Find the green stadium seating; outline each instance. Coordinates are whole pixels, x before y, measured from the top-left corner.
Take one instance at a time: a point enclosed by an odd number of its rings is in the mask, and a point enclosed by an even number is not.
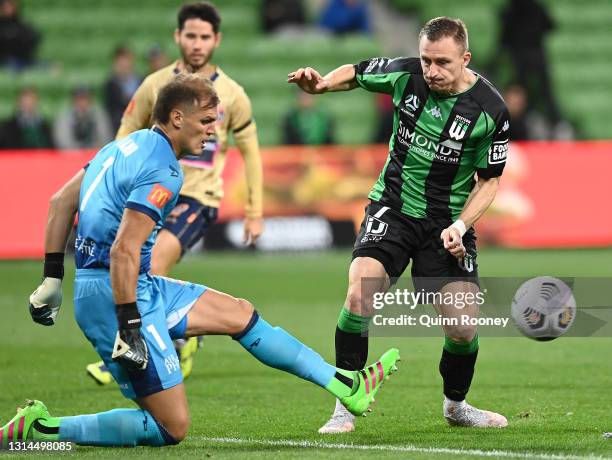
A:
[[[42,31],[44,38],[40,51],[41,67],[17,75],[0,70],[0,88],[5,102],[0,107],[0,118],[13,111],[11,102],[21,86],[32,85],[39,88],[44,112],[51,117],[66,103],[71,88],[78,83],[90,84],[99,95],[100,87],[110,71],[111,52],[120,43],[127,43],[139,57],[138,66],[141,73],[146,72],[145,53],[154,44],[160,45],[174,58],[177,54],[172,38],[177,4],[176,0],[99,0],[93,3],[77,0],[22,0],[24,16]],[[258,19],[259,0],[218,0],[222,16],[223,43],[214,60],[245,88],[252,100],[262,145],[280,142],[280,125],[283,113],[292,106],[296,94],[285,82],[286,74],[298,66],[311,65],[325,73],[341,63],[355,62],[381,53],[380,45],[368,37],[355,36],[338,39],[315,37],[287,39],[262,36],[259,30]],[[612,43],[609,39],[609,20],[612,16],[612,0],[589,0],[588,6],[573,0],[545,0],[559,27],[549,38],[548,47],[555,89],[564,112],[579,128],[579,134],[585,138],[612,138],[612,126],[607,120],[607,101],[612,100],[612,87],[609,83],[609,63],[612,59]],[[498,55],[498,12],[507,0],[390,0],[398,8],[417,15],[422,21],[441,14],[464,18],[469,27],[475,67],[482,69]],[[369,140],[376,121],[373,97],[364,91],[320,97],[317,102],[335,115],[339,141],[343,143],[364,143]],[[501,87],[509,79],[509,64],[502,61],[502,77],[498,83]]]
[[[543,0],[557,23],[557,29],[549,36],[547,45],[555,90],[564,113],[579,129],[579,136],[585,138],[612,138],[612,125],[608,121],[609,102],[612,98],[612,87],[609,76],[609,64],[612,59],[612,42],[609,38],[610,22],[612,15],[612,2],[608,0],[590,0],[586,2],[571,0]],[[470,31],[470,43],[474,56],[474,65],[480,67],[488,65],[498,53],[499,11],[508,0],[392,0],[391,3],[401,10],[418,15],[421,23],[433,17],[442,15],[460,17],[466,22]],[[498,84],[502,86],[508,81],[510,68],[505,66]]]
[[[17,75],[4,71],[0,73],[0,91],[12,100],[22,86],[33,85],[40,89],[43,110],[47,116],[53,116],[67,103],[71,88],[82,83],[92,86],[99,97],[101,86],[110,71],[111,54],[119,43],[128,44],[139,57],[138,67],[142,74],[146,71],[144,55],[153,44],[159,44],[173,57],[178,56],[172,39],[178,2],[174,0],[99,0],[95,2],[74,0],[23,0],[24,16],[42,32],[44,37],[39,54],[42,66]],[[310,65],[326,72],[343,63],[356,61],[380,54],[380,48],[371,38],[349,37],[342,39],[325,38],[283,39],[263,36],[259,30],[258,17],[259,0],[225,0],[217,2],[222,16],[223,43],[214,61],[243,86],[251,98],[262,145],[275,144],[281,141],[280,127],[283,115],[295,102],[295,91],[286,82],[286,73],[300,66]],[[362,91],[351,94],[332,95],[319,99],[320,105],[330,110],[337,119],[338,140],[343,143],[367,143],[374,128],[375,112],[372,96]],[[10,103],[0,106],[0,118],[7,115],[14,109]]]

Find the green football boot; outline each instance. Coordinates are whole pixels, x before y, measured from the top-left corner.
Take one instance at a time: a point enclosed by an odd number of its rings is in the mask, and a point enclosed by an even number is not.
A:
[[[8,442],[39,441],[59,441],[59,419],[51,417],[46,407],[41,401],[35,400],[27,400],[26,406],[22,408],[18,408],[17,413],[9,422],[0,429],[0,448],[8,448]]]
[[[359,385],[353,394],[340,399],[340,401],[350,413],[357,416],[365,414],[383,383],[391,374],[397,370],[396,364],[400,359],[399,350],[395,348],[391,348],[381,356],[380,360],[356,373],[359,380]]]

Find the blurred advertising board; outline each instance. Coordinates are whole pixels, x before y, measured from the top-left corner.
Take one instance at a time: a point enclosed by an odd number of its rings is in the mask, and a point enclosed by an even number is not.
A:
[[[612,194],[612,142],[525,142],[511,144],[508,163],[494,204],[477,226],[480,243],[514,247],[592,247],[612,245],[612,206],[609,201]],[[386,145],[368,146],[306,147],[289,146],[262,148],[264,170],[264,203],[269,232],[260,249],[276,250],[289,249],[323,249],[334,246],[350,245],[356,228],[362,220],[367,194],[387,159]],[[3,151],[0,155],[0,191],[5,209],[3,224],[0,228],[0,258],[18,258],[39,257],[43,254],[44,230],[49,199],[60,186],[88,162],[95,152]],[[242,218],[245,192],[243,163],[238,151],[230,151],[224,173],[225,197],[221,207],[220,224],[212,227],[206,246],[211,247],[240,247],[240,226],[238,221]]]

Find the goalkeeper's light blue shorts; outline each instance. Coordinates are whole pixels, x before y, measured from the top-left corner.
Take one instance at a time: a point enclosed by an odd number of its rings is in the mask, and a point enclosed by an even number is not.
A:
[[[77,269],[74,294],[75,317],[79,326],[109,369],[125,397],[131,399],[142,397],[173,387],[183,381],[179,361],[172,340],[185,337],[187,314],[197,300],[206,290],[205,286],[159,276],[144,274],[138,276],[137,303],[142,320],[141,333],[147,344],[149,360],[146,370],[140,371],[129,371],[111,358],[118,327],[116,317],[109,272],[105,269]]]

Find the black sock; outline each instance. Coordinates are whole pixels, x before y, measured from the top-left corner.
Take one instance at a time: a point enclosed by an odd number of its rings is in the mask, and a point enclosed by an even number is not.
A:
[[[460,401],[464,400],[469,390],[471,382],[473,377],[476,359],[478,354],[478,350],[468,354],[455,354],[443,349],[439,367],[439,371],[443,379],[443,387],[444,395],[448,398],[455,401]]]
[[[347,370],[359,370],[365,367],[368,353],[368,335],[364,336],[360,333],[350,333],[343,331],[337,327],[335,335],[336,367]]]

